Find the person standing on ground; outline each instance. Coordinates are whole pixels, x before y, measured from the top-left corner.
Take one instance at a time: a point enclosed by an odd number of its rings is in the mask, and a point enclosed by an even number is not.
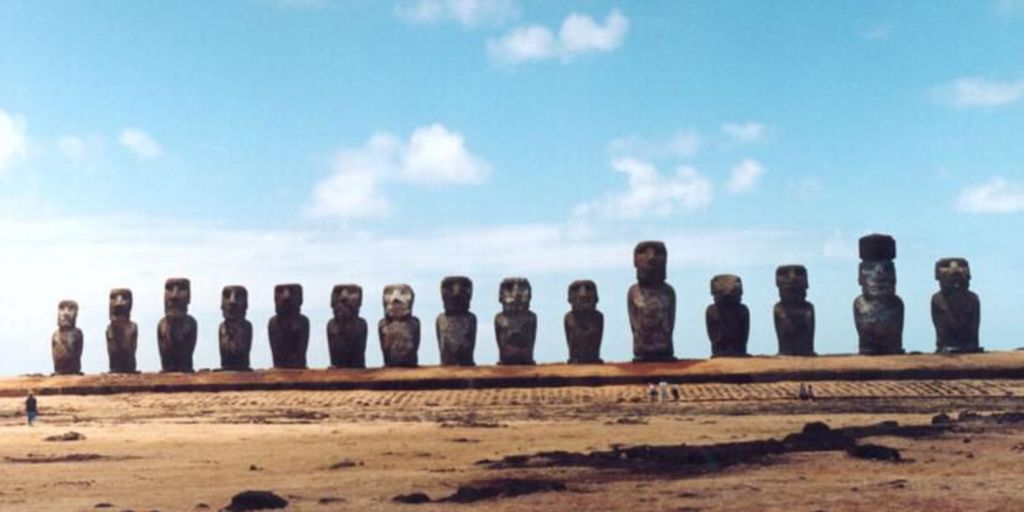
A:
[[[25,402],[25,407],[26,415],[28,426],[32,426],[38,414],[37,401],[33,394],[30,390]]]

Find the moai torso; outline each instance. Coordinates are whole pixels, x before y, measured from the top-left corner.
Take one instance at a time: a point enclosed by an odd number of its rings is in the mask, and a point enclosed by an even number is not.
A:
[[[303,301],[302,286],[297,284],[275,285],[275,307],[276,315],[271,318],[268,323],[268,332],[271,348],[274,368],[283,369],[307,369],[306,355],[308,344],[310,327],[308,318],[300,313]]]
[[[106,331],[107,348],[109,360],[109,372],[114,373],[137,373],[136,356],[138,330],[136,324],[130,320],[130,316],[133,300],[131,289],[113,289],[110,294],[110,323]]]
[[[815,315],[814,306],[806,300],[806,292],[808,285],[806,268],[800,265],[787,265],[776,268],[776,284],[779,290],[780,300],[773,308],[774,323],[778,341],[780,355],[801,356],[816,356],[814,349]]]
[[[711,292],[715,301],[706,310],[706,327],[712,350],[712,357],[739,357],[747,355],[747,347],[750,325],[748,308],[741,303],[742,293],[742,280],[737,276],[729,274],[715,276],[711,282]]]
[[[895,240],[889,235],[876,235],[863,236],[860,241],[860,249],[859,282],[862,288],[862,295],[856,298],[853,306],[854,316],[859,338],[859,353],[867,355],[903,354],[902,337],[904,317],[904,306],[902,300],[895,293],[896,273],[893,261],[896,256]]]
[[[936,352],[941,353],[970,353],[983,351],[979,342],[980,310],[980,301],[977,295],[969,290],[970,270],[967,260],[962,258],[947,258],[937,261],[935,269],[936,278],[940,284],[940,291],[932,296],[932,318],[936,333]]]
[[[83,346],[83,335],[81,330],[75,326],[78,312],[78,304],[74,301],[65,300],[59,303],[58,318],[58,330],[53,333],[51,340],[52,355],[54,366],[54,373],[59,375],[74,374],[81,374],[81,357]]]
[[[378,324],[378,330],[385,366],[390,367],[418,367],[418,350],[420,342],[420,321],[411,313],[414,301],[414,292],[410,286],[402,284],[385,286],[383,297],[383,303],[385,315]]]
[[[496,338],[499,350],[499,365],[531,365],[535,364],[533,355],[536,336],[536,315],[528,309],[532,293],[529,281],[523,278],[506,278],[501,283],[499,295],[503,310],[495,316],[494,322]]]
[[[186,313],[190,302],[190,283],[188,279],[180,278],[173,278],[166,281],[164,298],[165,308],[165,315],[158,324],[158,343],[162,369],[163,372],[193,372],[193,355],[197,339],[197,325],[195,319]]]
[[[222,290],[221,307],[224,319],[219,328],[219,347],[222,370],[237,371],[251,371],[250,356],[253,331],[252,324],[245,318],[248,304],[248,297],[246,288],[239,286],[227,286]]]
[[[675,361],[672,336],[675,322],[676,297],[673,288],[666,283],[667,250],[662,242],[649,241],[639,243],[634,250],[634,262],[638,282],[630,287],[627,296],[627,306],[633,338],[634,362]]]
[[[327,335],[332,368],[366,368],[365,357],[368,329],[366,321],[359,316],[362,300],[362,289],[359,285],[351,284],[347,285],[336,285],[332,291],[331,302],[334,317],[327,323]]]
[[[472,283],[467,277],[455,276],[443,278],[441,285],[441,293],[445,311],[437,316],[436,323],[436,332],[442,366],[475,366],[474,353],[477,329],[477,320],[475,315],[469,311],[472,294]]]
[[[601,364],[600,352],[603,333],[604,319],[603,314],[597,310],[598,296],[596,285],[592,280],[580,280],[570,284],[568,290],[568,300],[571,305],[571,310],[564,316],[564,326],[569,355],[568,364]]]

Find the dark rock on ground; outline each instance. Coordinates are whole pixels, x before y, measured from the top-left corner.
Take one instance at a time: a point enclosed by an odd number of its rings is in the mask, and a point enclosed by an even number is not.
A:
[[[428,503],[432,500],[424,493],[418,492],[407,494],[394,496],[392,501],[399,503],[410,504],[417,504]]]
[[[280,509],[284,508],[288,505],[288,501],[269,491],[258,491],[248,490],[235,495],[228,506],[222,509],[227,512],[242,512],[258,510]]]
[[[44,438],[44,441],[55,442],[62,442],[77,441],[87,439],[83,434],[72,431],[59,435],[55,435]]]
[[[869,444],[854,446],[847,452],[854,457],[870,460],[891,461],[901,461],[900,452],[896,449],[879,445]]]
[[[468,485],[460,486],[454,494],[440,500],[440,502],[469,503],[490,499],[507,498],[542,492],[558,492],[567,490],[564,482],[544,479],[495,479]]]

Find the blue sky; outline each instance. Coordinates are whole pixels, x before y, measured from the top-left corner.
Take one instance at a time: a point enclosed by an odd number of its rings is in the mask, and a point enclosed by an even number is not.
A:
[[[898,238],[898,291],[907,304],[905,343],[910,351],[934,349],[928,298],[937,289],[931,266],[941,256],[967,256],[983,303],[982,344],[993,350],[1024,346],[1016,313],[1024,260],[1019,230],[1024,197],[1024,7],[1020,0],[933,2],[533,2],[522,0],[410,0],[376,2],[331,0],[241,0],[232,2],[0,1],[0,269],[9,292],[0,298],[0,374],[50,371],[48,342],[59,299],[80,301],[86,372],[106,369],[103,333],[108,289],[127,285],[135,290],[141,368],[157,369],[156,324],[162,313],[162,281],[178,274],[193,279],[193,313],[201,324],[197,366],[216,366],[220,287],[247,284],[255,330],[254,365],[270,365],[265,329],[275,282],[302,282],[312,323],[310,364],[325,366],[329,291],[333,283],[358,282],[366,288],[363,315],[372,323],[381,317],[380,293],[385,283],[408,282],[417,290],[416,314],[425,325],[421,361],[438,361],[432,323],[441,309],[438,288],[443,275],[467,274],[476,282],[473,309],[482,321],[477,352],[481,364],[497,360],[491,323],[502,276],[530,277],[539,319],[538,360],[559,361],[567,356],[561,324],[567,284],[578,277],[596,279],[606,320],[605,359],[626,360],[631,354],[624,296],[633,276],[630,251],[637,240],[662,238],[669,245],[669,279],[679,295],[676,347],[682,357],[705,357],[709,352],[702,319],[712,274],[741,274],[752,315],[751,351],[775,352],[770,306],[777,300],[772,270],[783,262],[807,264],[818,314],[818,352],[843,353],[857,348],[850,303],[857,294],[855,240],[866,232],[887,232]],[[370,334],[368,362],[381,362],[376,336]]]

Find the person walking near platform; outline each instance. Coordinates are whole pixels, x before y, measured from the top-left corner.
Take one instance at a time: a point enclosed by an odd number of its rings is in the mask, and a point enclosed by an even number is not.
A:
[[[37,401],[33,394],[30,390],[25,402],[25,409],[27,421],[28,426],[32,426],[38,414]]]

